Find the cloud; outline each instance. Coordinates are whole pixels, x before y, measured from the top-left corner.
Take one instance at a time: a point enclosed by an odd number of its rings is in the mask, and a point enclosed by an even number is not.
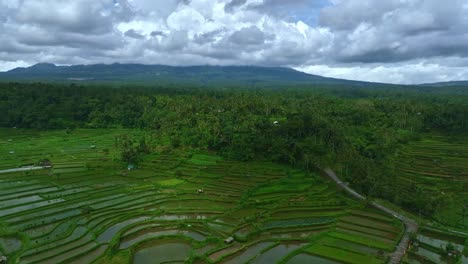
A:
[[[43,1],[37,0],[24,0],[17,10],[16,18],[17,22],[35,25],[44,28],[75,33],[83,33],[96,35],[109,32],[112,28],[114,22],[132,18],[132,12],[128,5],[124,2],[105,1],[85,0],[66,1],[54,0]]]
[[[320,19],[320,26],[328,28],[335,33],[335,60],[342,62],[382,63],[414,60],[420,58],[429,58],[439,56],[457,56],[464,57],[468,56],[467,46],[460,43],[467,43],[468,34],[467,30],[468,26],[467,16],[468,12],[463,0],[454,0],[449,4],[434,0],[411,0],[406,1],[396,0],[381,1],[365,0],[340,1],[336,4],[323,9]]]
[[[232,12],[237,8],[246,4],[247,2],[247,0],[230,0],[225,6],[225,11],[228,12]]]
[[[407,84],[455,81],[465,79],[468,75],[468,70],[467,66],[461,67],[450,65],[442,65],[438,63],[429,61],[428,62],[415,61],[402,64],[371,65],[363,65],[350,67],[342,65],[331,67],[327,65],[315,65],[302,67],[298,67],[297,70],[312,74],[320,75],[329,77],[349,79],[365,81],[390,83]]]
[[[229,41],[234,44],[242,46],[256,45],[260,45],[264,44],[267,38],[267,35],[256,26],[249,26],[251,27],[243,28],[235,32],[229,37]],[[274,38],[274,35],[272,35],[272,38]]]
[[[130,29],[125,32],[125,36],[136,39],[144,39],[145,37],[144,35],[140,34],[135,30],[134,29]],[[153,32],[151,34],[152,36],[156,36],[152,34],[154,33]]]
[[[468,16],[468,6],[464,0],[453,0],[448,4],[438,0],[313,0],[172,0],[161,1],[145,0],[0,0],[0,70],[42,62],[49,62],[61,64],[127,62],[178,65],[212,64],[217,65],[253,65],[294,67],[307,71],[342,78],[402,83],[427,82],[431,80],[468,79]]]

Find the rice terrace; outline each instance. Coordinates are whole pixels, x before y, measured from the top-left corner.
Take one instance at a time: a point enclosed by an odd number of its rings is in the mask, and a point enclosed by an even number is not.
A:
[[[228,161],[213,154],[178,151],[170,155],[161,153],[149,155],[133,170],[118,162],[118,154],[113,141],[115,135],[127,133],[138,136],[142,131],[114,130],[85,130],[44,132],[14,129],[1,129],[0,151],[7,154],[2,157],[0,179],[1,229],[0,246],[2,253],[22,263],[158,263],[174,263],[179,262],[204,263],[384,263],[402,236],[404,229],[401,222],[340,192],[332,182],[319,175],[265,162],[240,162]],[[420,260],[438,262],[442,260],[438,253],[441,244],[452,243],[460,250],[464,248],[466,237],[445,234],[426,229],[416,237],[420,247],[406,256],[410,264]],[[53,161],[53,165],[36,170],[4,171],[9,168],[26,168],[44,159]]]
[[[2,250],[12,258],[20,258],[22,263],[117,263],[133,260],[134,263],[164,262],[227,263],[269,263],[280,260],[287,263],[350,261],[354,263],[381,263],[392,250],[402,233],[402,228],[400,223],[339,193],[334,185],[313,174],[309,175],[290,168],[269,163],[231,162],[210,154],[181,153],[177,155],[150,155],[133,171],[116,163],[112,135],[126,131],[105,131],[79,130],[67,135],[65,131],[47,132],[29,132],[7,129],[1,131],[2,137],[10,141],[1,141],[1,152],[8,152],[10,148],[17,151],[2,160],[2,169],[33,163],[45,157],[57,161],[51,169],[1,174],[2,236],[0,241]],[[228,237],[234,237],[234,242],[224,243]]]

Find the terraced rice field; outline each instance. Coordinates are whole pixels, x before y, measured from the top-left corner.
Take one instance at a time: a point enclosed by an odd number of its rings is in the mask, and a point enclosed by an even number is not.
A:
[[[418,234],[415,241],[404,260],[405,263],[416,264],[425,263],[434,264],[468,263],[468,238],[459,235],[443,233],[432,229],[423,229]],[[458,258],[448,255],[445,249],[449,244],[453,246],[455,251],[459,252],[459,256]]]
[[[119,163],[117,153],[113,146],[113,136],[123,133],[142,133],[137,131],[111,130],[79,130],[67,135],[64,131],[46,132],[0,130],[0,167],[6,169],[32,164],[45,157],[50,159],[55,166],[51,169],[0,174],[0,254],[20,263],[137,263],[184,263],[341,263],[384,263],[402,234],[402,225],[391,218],[350,199],[336,189],[334,185],[316,176],[275,164],[260,162],[242,162],[227,161],[208,153],[200,154],[194,150],[167,154],[156,153],[147,156],[136,170],[128,171],[126,164]],[[225,238],[234,237],[233,243],[225,243]]]
[[[440,223],[464,229],[468,228],[468,217],[466,217],[466,212],[468,212],[468,138],[452,139],[440,136],[431,136],[422,140],[410,143],[407,147],[404,148],[398,158],[398,167],[400,175],[399,180],[400,188],[402,192],[409,191],[409,187],[415,185],[423,191],[433,194],[434,197],[446,197],[453,202],[449,205],[444,205],[442,209],[436,212],[435,217]],[[465,207],[465,218],[463,216]]]

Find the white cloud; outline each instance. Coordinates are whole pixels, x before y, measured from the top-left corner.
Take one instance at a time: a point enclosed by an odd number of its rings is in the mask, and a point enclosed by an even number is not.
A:
[[[26,62],[21,60],[13,61],[1,61],[0,59],[0,71],[6,71],[14,68],[21,67],[25,67],[30,66],[30,64]]]
[[[312,74],[325,76],[328,77],[348,79],[364,81],[403,84],[414,84],[451,81],[468,79],[468,67],[445,66],[432,62],[411,62],[406,64],[371,65],[339,66],[332,67],[327,65],[317,65],[305,66],[296,68],[297,70]]]

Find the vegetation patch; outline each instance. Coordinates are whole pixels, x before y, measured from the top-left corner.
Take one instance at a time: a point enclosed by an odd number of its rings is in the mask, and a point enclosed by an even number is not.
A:
[[[176,179],[170,179],[166,180],[158,181],[156,183],[161,186],[164,187],[173,187],[181,184],[185,182],[184,180]]]
[[[346,263],[360,264],[363,263],[379,264],[383,263],[383,261],[367,255],[349,251],[347,250],[341,249],[320,244],[315,244],[305,250],[312,254]]]

